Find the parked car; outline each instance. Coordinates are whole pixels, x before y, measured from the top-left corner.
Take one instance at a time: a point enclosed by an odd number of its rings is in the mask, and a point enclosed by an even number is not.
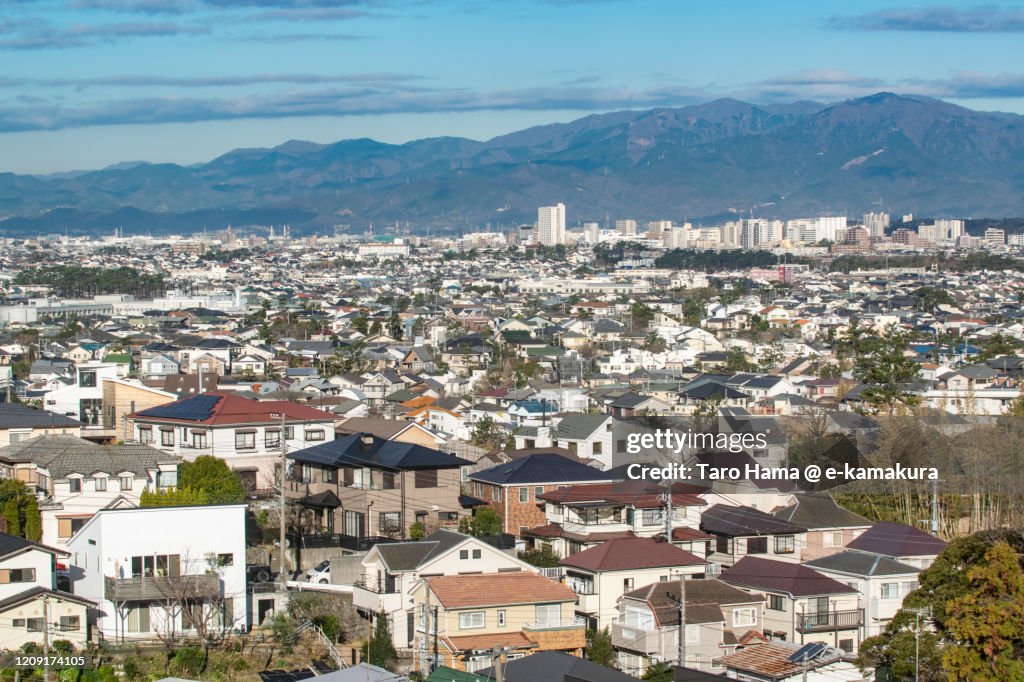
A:
[[[321,584],[328,584],[330,581],[330,560],[324,560],[319,564],[306,572],[306,581]]]

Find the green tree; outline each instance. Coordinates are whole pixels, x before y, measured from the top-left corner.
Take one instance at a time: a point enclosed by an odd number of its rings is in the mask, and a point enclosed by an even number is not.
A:
[[[586,659],[592,662],[611,668],[617,668],[617,658],[615,650],[613,646],[609,628],[606,627],[602,630],[588,630],[586,634]]]
[[[421,521],[417,521],[409,526],[409,536],[411,540],[416,541],[423,539],[427,533],[424,525]]]
[[[10,535],[20,537],[22,533],[21,531],[20,510],[17,499],[12,497],[4,504],[2,512],[6,525],[6,532]]]
[[[933,313],[939,305],[951,305],[955,303],[955,300],[951,294],[944,289],[928,286],[921,286],[913,294],[917,308],[925,312]]]
[[[986,682],[998,682],[1004,680],[1024,680],[1024,572],[1012,547],[1003,541],[992,546],[985,554],[984,562],[971,568],[967,575],[970,585],[969,592],[948,603],[946,625],[953,642],[943,650],[942,660],[951,681]]]
[[[673,682],[674,676],[674,667],[668,663],[662,661],[648,667],[642,678],[651,682]]]
[[[238,475],[222,460],[209,455],[202,455],[192,462],[183,462],[179,465],[178,480],[179,487],[203,491],[207,498],[207,503],[214,504],[244,503],[245,497],[244,487]]]
[[[629,315],[630,331],[641,331],[646,330],[655,316],[655,309],[641,302],[636,302],[631,305]]]
[[[36,498],[30,495],[27,499],[25,503],[23,512],[25,521],[24,526],[24,530],[25,538],[38,543],[42,538],[41,517],[40,512]]]
[[[655,331],[651,330],[645,337],[643,348],[655,353],[663,351],[666,346],[665,340]]]
[[[369,324],[368,319],[365,314],[361,312],[357,317],[353,319],[352,325],[353,329],[365,335],[369,330]]]
[[[919,401],[906,391],[906,384],[916,379],[920,371],[920,367],[914,359],[904,354],[908,344],[908,336],[891,326],[886,334],[870,336],[862,335],[854,343],[854,348],[858,353],[855,359],[854,376],[868,386],[861,392],[865,400],[876,409],[884,409],[892,413],[897,404],[913,405]]]
[[[389,336],[394,339],[401,340],[403,335],[403,323],[397,313],[392,313],[388,320],[387,327]]]
[[[744,372],[753,369],[753,365],[750,361],[745,351],[738,347],[734,347],[728,353],[725,366],[725,370],[736,372]]]
[[[509,434],[506,429],[488,415],[484,415],[475,425],[471,433],[471,443],[480,447],[490,448],[495,449],[508,446]]]
[[[364,660],[370,663],[394,671],[397,660],[397,652],[394,646],[386,613],[383,610],[377,614],[375,628],[369,639],[364,642],[362,651]]]
[[[492,509],[484,507],[477,510],[470,520],[469,529],[471,535],[478,536],[492,536],[501,534],[502,530],[502,526],[501,519],[496,512]]]
[[[522,560],[536,567],[549,568],[558,567],[561,558],[554,551],[549,543],[542,543],[540,547],[535,549],[520,551],[517,556]]]

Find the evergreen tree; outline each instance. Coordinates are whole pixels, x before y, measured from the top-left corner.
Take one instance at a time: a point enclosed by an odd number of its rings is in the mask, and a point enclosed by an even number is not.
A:
[[[25,522],[24,525],[24,532],[26,539],[36,542],[40,541],[42,536],[41,521],[41,516],[37,501],[34,496],[29,496],[25,502],[24,511]]]
[[[375,628],[370,637],[363,645],[363,659],[372,665],[376,665],[393,671],[397,658],[397,652],[394,645],[386,612],[382,610],[377,614]]]
[[[206,503],[214,504],[239,503],[245,501],[245,492],[240,478],[224,461],[209,455],[202,455],[192,462],[183,462],[179,465],[178,480],[179,487],[202,491],[206,497]]]
[[[607,626],[602,630],[587,630],[586,660],[611,668],[617,668],[617,659],[609,628]]]
[[[3,507],[2,513],[6,523],[6,531],[8,535],[19,537],[21,536],[20,510],[17,497],[12,497],[7,500]]]

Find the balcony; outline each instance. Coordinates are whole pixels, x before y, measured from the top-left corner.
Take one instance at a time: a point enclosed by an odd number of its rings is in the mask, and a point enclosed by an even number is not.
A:
[[[651,654],[660,653],[660,631],[638,627],[630,627],[619,621],[612,622],[611,631],[612,642],[614,647],[645,654]]]
[[[146,576],[121,579],[105,576],[105,597],[114,602],[162,600],[171,599],[197,599],[218,597],[221,592],[220,575],[202,574],[201,575],[163,576]]]
[[[585,628],[586,623],[584,618],[578,616],[568,620],[545,620],[529,623],[524,623],[523,630],[530,631],[555,630],[562,630],[576,628]]]
[[[376,614],[382,610],[390,612],[399,610],[402,606],[402,582],[400,577],[386,577],[379,580],[374,576],[363,575],[353,586],[353,606],[360,610]]]
[[[803,633],[808,633],[855,629],[863,625],[863,610],[859,609],[849,610],[832,611],[824,613],[797,614],[796,631]]]

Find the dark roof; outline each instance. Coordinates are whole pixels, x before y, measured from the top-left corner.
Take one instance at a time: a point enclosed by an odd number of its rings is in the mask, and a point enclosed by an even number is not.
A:
[[[335,467],[346,466],[365,466],[397,471],[403,470],[448,469],[472,464],[472,462],[441,451],[414,444],[387,440],[367,434],[354,433],[311,447],[288,453],[288,457],[296,461],[312,463]]]
[[[139,476],[146,476],[149,470],[158,468],[158,463],[175,462],[176,458],[147,445],[139,443],[104,446],[70,435],[41,435],[0,448],[0,460],[8,461],[31,462],[47,470],[50,476],[56,480],[67,478],[71,474],[79,474],[86,478],[96,472],[115,475],[128,470]]]
[[[33,409],[26,406],[14,403],[0,403],[0,429],[19,428],[77,427],[82,425],[79,421],[50,411]]]
[[[749,507],[737,507],[718,504],[703,512],[700,526],[705,532],[732,537],[799,533],[806,532],[806,528]]]
[[[414,571],[418,566],[467,540],[469,536],[459,533],[442,529],[435,532],[420,541],[376,545],[377,550],[391,571]]]
[[[774,512],[774,517],[812,529],[867,527],[871,526],[871,521],[844,508],[840,507],[828,493],[794,493],[795,503]]]
[[[667,542],[659,542],[651,538],[627,537],[611,539],[561,560],[560,565],[592,571],[618,571],[660,567],[704,565],[708,562],[685,550],[679,548]]]
[[[635,682],[637,678],[587,660],[563,652],[553,651],[542,651],[534,654],[506,662],[504,668],[504,678],[506,682]],[[494,678],[493,667],[478,671],[481,676],[488,678]]]
[[[56,599],[72,602],[89,606],[95,606],[95,602],[91,601],[79,596],[61,591],[56,591],[39,586],[35,586],[1,600],[0,601],[0,611],[4,611],[14,606],[34,599],[41,595],[48,595]]]
[[[20,537],[14,536],[4,533],[0,533],[0,559],[17,552],[30,548],[38,549],[53,554],[65,556],[67,553]]]
[[[902,575],[919,572],[921,569],[897,561],[881,555],[848,550],[835,554],[805,562],[805,565],[822,570],[829,570],[859,576]]]
[[[686,624],[722,622],[726,620],[721,611],[721,605],[741,604],[763,602],[764,596],[750,593],[716,579],[686,580]],[[626,593],[623,597],[647,602],[653,608],[659,627],[678,626],[680,611],[679,606],[680,586],[677,580],[657,582]]]
[[[914,527],[890,522],[879,522],[847,544],[847,548],[892,557],[917,556],[936,556],[944,550],[947,543]]]
[[[593,481],[612,481],[608,474],[590,466],[575,462],[556,454],[535,454],[498,465],[489,469],[471,474],[470,479],[501,485],[533,484],[548,483],[567,483]]]
[[[822,574],[809,567],[798,564],[755,557],[747,555],[721,574],[721,580],[731,584],[748,588],[792,595],[794,597],[857,593],[856,589]]]

